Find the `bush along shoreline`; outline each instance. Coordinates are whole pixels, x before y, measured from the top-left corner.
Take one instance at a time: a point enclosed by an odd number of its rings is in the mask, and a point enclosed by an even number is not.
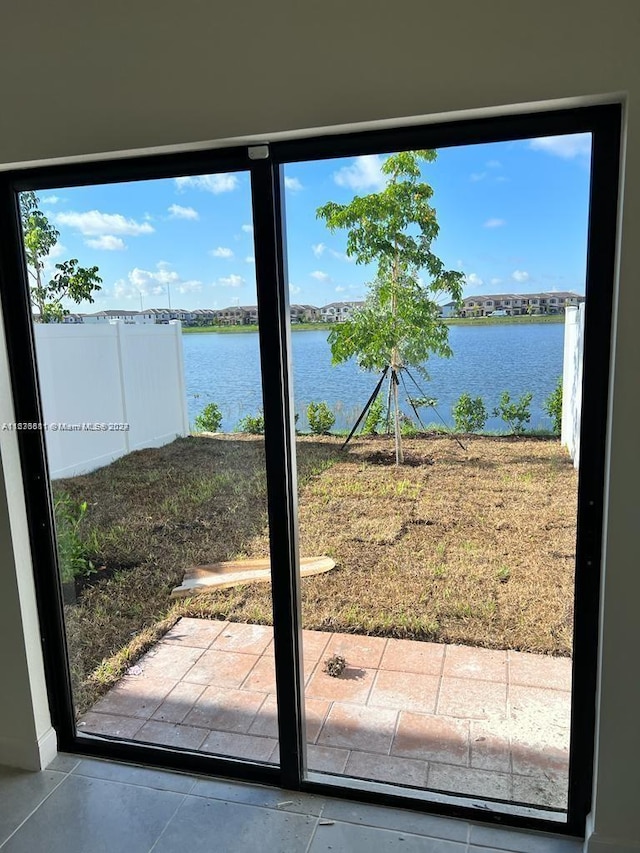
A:
[[[403,435],[412,436],[429,433],[460,435],[507,436],[542,436],[559,437],[561,433],[562,409],[562,377],[559,377],[554,389],[545,399],[542,405],[552,422],[549,429],[531,429],[528,425],[531,419],[532,392],[526,392],[516,399],[506,390],[502,392],[496,406],[489,410],[482,396],[473,397],[467,392],[462,393],[452,408],[453,427],[444,422],[424,424],[423,417],[416,423],[413,418],[404,415],[401,423]],[[345,430],[332,430],[336,420],[335,414],[326,401],[310,402],[306,411],[309,428],[306,433],[298,430],[299,413],[295,415],[296,433],[321,436],[346,434]],[[362,436],[388,435],[391,431],[389,418],[382,397],[378,396],[369,408],[359,433]],[[218,405],[212,401],[195,418],[193,433],[215,433],[221,430],[222,416]],[[247,415],[240,419],[233,432],[254,435],[264,435],[264,416],[261,411],[253,415]],[[502,431],[484,430],[489,415],[501,419],[507,428]],[[415,408],[435,408],[437,401],[429,399],[411,401]]]

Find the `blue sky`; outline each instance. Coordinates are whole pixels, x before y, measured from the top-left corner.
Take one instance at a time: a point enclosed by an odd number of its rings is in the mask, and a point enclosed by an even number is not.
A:
[[[93,306],[68,304],[70,310],[134,309],[167,306],[169,288],[172,307],[189,308],[255,304],[255,274],[249,175],[245,173],[40,191],[40,206],[61,233],[48,265],[75,256],[84,265],[98,265],[104,285]],[[440,234],[433,248],[449,268],[461,270],[466,276],[465,294],[570,290],[584,294],[590,157],[590,135],[579,135],[441,149],[435,162],[423,166],[423,178],[433,186]],[[347,204],[354,196],[377,191],[382,185],[380,165],[385,156],[369,156],[295,164],[285,168],[288,258],[291,301],[321,305],[338,300],[363,298],[375,268],[358,266],[345,256],[346,233],[329,233],[314,211],[329,200]]]

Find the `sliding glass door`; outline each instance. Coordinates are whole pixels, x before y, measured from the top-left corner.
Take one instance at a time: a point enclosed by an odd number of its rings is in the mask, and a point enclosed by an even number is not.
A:
[[[615,215],[619,110],[609,107],[314,139],[222,151],[36,170],[3,176],[0,212],[2,294],[52,708],[61,748],[270,782],[290,787],[561,831],[579,832],[588,811]]]

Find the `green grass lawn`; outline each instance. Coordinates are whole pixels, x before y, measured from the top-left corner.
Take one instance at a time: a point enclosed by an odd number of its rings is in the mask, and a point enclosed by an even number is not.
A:
[[[426,435],[405,440],[406,466],[395,467],[392,440],[381,437],[358,438],[343,452],[338,437],[298,437],[300,556],[330,555],[337,563],[333,572],[302,580],[302,619],[304,628],[358,633],[565,655],[571,653],[577,473],[556,438],[464,436],[465,451],[449,437]],[[96,573],[65,615],[76,708],[82,713],[182,615],[270,625],[272,616],[270,584],[246,585],[178,600],[169,597],[187,567],[234,559],[268,557],[269,551],[263,438],[255,436],[185,437],[163,447],[134,452],[90,474],[55,482],[54,488],[88,504],[79,531]]]

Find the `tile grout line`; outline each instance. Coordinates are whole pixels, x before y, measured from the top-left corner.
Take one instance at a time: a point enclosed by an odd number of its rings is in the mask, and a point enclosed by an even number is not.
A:
[[[318,828],[320,825],[320,820],[322,819],[326,805],[326,799],[323,799],[319,814],[316,818],[315,823],[313,830],[310,835],[309,841],[305,849],[305,853],[309,853],[310,851],[317,833]]]
[[[163,835],[164,835],[170,824],[175,817],[179,809],[183,806],[186,801],[189,794],[185,793],[180,801],[174,810],[173,814],[169,817],[165,825],[162,830],[159,834],[155,841],[149,849],[148,853],[152,853],[152,852],[157,846]],[[195,781],[194,784],[190,790],[192,790],[195,785]]]
[[[15,829],[0,845],[1,850],[38,810],[68,778],[72,775],[73,771],[69,771],[63,774],[63,777],[53,789],[39,802]],[[46,767],[45,770],[40,772],[46,772]],[[53,772],[60,772],[58,771],[50,771]],[[78,764],[81,763],[79,759]]]
[[[321,733],[325,725],[334,704],[334,700],[328,700],[328,705],[327,709],[324,714],[316,736],[311,745],[319,745],[318,742]],[[306,722],[306,693],[304,698],[305,704],[305,724]],[[309,744],[309,741],[306,742]],[[306,730],[306,724],[305,727]]]
[[[387,755],[392,758],[392,751],[395,740],[398,732],[402,710],[398,710],[396,714],[396,720],[395,718],[394,728]]]
[[[444,677],[444,671],[446,658],[447,654],[448,644],[444,644],[443,651],[442,660],[440,668],[440,673],[438,683],[438,687],[436,693],[436,699],[434,711],[434,715],[438,715],[439,711],[439,704],[441,695],[442,685]]]
[[[256,721],[258,716],[268,699],[271,694],[269,692],[265,692],[264,697],[260,705],[254,713],[251,719],[251,721],[247,727],[246,731],[241,733],[247,735],[256,736],[255,734],[251,733],[250,729]],[[277,713],[277,698],[276,700],[276,715]],[[260,690],[255,692],[261,692]]]

